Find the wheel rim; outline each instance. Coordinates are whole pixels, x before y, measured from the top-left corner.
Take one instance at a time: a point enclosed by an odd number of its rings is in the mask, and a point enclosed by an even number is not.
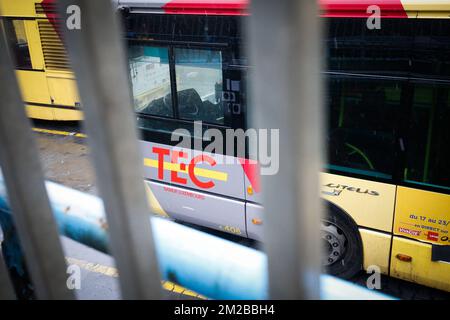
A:
[[[333,264],[342,259],[345,253],[346,249],[347,239],[343,231],[334,224],[328,221],[323,220],[321,224],[321,234],[323,242],[322,264],[325,266],[329,266]]]

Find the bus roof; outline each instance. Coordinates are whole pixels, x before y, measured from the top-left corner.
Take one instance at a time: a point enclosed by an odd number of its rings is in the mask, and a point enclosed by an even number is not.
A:
[[[322,11],[322,16],[329,17],[369,17],[372,13],[368,8],[373,5],[378,6],[382,17],[387,18],[450,18],[450,0],[319,0]],[[249,0],[115,0],[119,7],[127,7],[136,12],[143,11],[148,11],[173,14],[194,14],[217,15],[244,15],[248,14],[248,8]]]
[[[367,17],[371,15],[370,11],[367,13],[369,7],[374,5],[378,6],[382,17],[389,18],[450,18],[450,0],[318,0],[321,7],[321,15],[327,17]],[[228,15],[247,15],[250,0],[111,0],[117,7],[127,7],[133,12],[150,12],[176,14]],[[53,16],[56,14],[55,0],[24,0],[18,1],[4,0],[0,0],[0,16],[6,16],[29,17],[39,16],[43,14]],[[42,6],[42,10],[37,9]]]

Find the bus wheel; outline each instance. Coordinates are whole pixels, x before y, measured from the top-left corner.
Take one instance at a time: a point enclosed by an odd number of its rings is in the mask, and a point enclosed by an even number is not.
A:
[[[322,264],[327,273],[341,278],[348,279],[352,277],[362,269],[363,252],[362,251],[362,244],[358,229],[355,223],[346,215],[330,204],[327,217],[321,221],[321,233],[323,245]]]

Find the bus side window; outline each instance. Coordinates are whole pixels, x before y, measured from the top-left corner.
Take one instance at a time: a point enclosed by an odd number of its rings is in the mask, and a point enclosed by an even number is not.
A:
[[[142,114],[173,117],[173,112],[169,63],[169,57],[168,48],[142,45],[131,45],[129,48],[129,65],[135,111]]]
[[[407,141],[406,166],[404,170],[404,181],[420,185],[430,185],[436,187],[441,187],[450,190],[450,122],[450,90],[448,86],[442,86],[430,84],[416,83],[414,89],[411,117],[409,124],[409,135]]]
[[[222,103],[222,89],[223,85],[222,62],[222,58],[221,51],[208,49],[178,48],[174,48],[175,62],[176,83],[178,98],[178,109],[180,118],[187,120],[202,121],[210,123],[224,125],[224,111]]]
[[[394,170],[395,140],[398,114],[400,110],[401,88],[401,83],[395,81],[354,77],[331,77],[329,79],[329,105],[330,109],[328,138],[329,156],[329,167],[334,170],[367,176],[390,179]]]
[[[16,68],[21,69],[32,69],[31,59],[28,45],[28,41],[26,36],[25,25],[23,20],[13,19],[14,20],[6,19],[5,18],[4,23],[7,39],[16,64]]]

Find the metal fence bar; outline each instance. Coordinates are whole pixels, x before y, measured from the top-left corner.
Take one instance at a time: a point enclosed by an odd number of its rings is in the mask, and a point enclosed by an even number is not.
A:
[[[11,282],[9,278],[8,272],[1,253],[0,254],[0,300],[11,300],[15,299],[15,296],[13,288]]]
[[[120,26],[110,0],[62,0],[59,6],[64,34],[68,47],[69,55],[75,71],[85,116],[85,124],[96,170],[99,189],[105,204],[109,229],[111,249],[119,271],[122,296],[127,299],[156,299],[161,297],[161,287],[157,261],[154,249],[151,226],[148,217],[151,211],[148,205],[144,187],[142,158],[139,150],[135,118],[133,112],[131,93],[124,49],[120,38],[122,34]],[[81,29],[68,29],[63,18],[70,18],[66,9],[76,10],[80,9]]]
[[[41,299],[72,299],[73,295],[66,286],[66,267],[62,248],[56,226],[49,203],[44,183],[44,178],[40,164],[38,151],[35,145],[29,123],[25,113],[25,108],[22,102],[3,32],[0,36],[0,109],[2,113],[0,117],[0,163],[2,167],[16,226],[37,296]]]
[[[163,219],[155,217],[148,218],[152,220],[152,226],[159,266],[163,279],[172,281],[209,298],[218,299],[268,299],[267,258],[263,252],[248,248],[221,238]],[[108,242],[107,231],[102,227],[105,216],[103,204],[100,198],[48,181],[46,185],[54,214],[62,234],[76,241],[103,252],[108,253]],[[321,299],[392,299],[388,296],[366,288],[330,276],[322,275],[320,279],[321,286],[320,295]],[[0,172],[0,222],[4,232],[10,232],[11,224],[7,222],[10,217],[9,206],[6,200],[6,193]]]
[[[321,209],[319,193],[319,174],[322,162],[322,114],[320,70],[322,59],[320,45],[321,26],[318,17],[317,0],[294,1],[290,0],[259,0],[251,2],[251,14],[249,28],[250,58],[254,67],[251,76],[253,116],[255,128],[279,129],[279,153],[280,157],[278,174],[262,176],[265,213],[265,246],[269,260],[269,277],[270,299],[313,299],[319,297],[320,250],[320,223]],[[272,153],[275,149],[275,145],[271,145]]]

